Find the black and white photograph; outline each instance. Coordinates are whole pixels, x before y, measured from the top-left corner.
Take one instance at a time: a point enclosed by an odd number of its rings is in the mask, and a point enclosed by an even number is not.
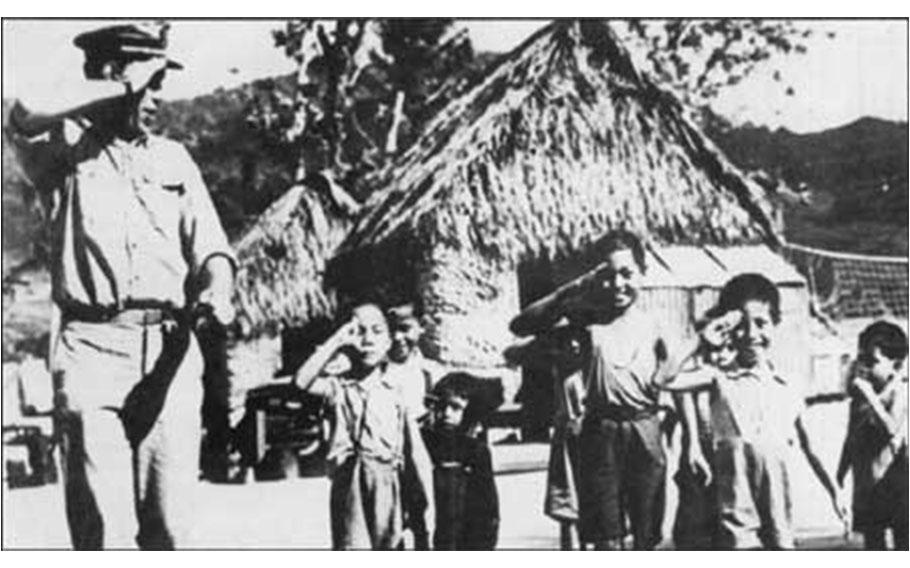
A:
[[[3,17],[2,31],[2,550],[88,550],[712,551],[725,550],[908,550],[908,18],[752,17],[387,17],[377,16],[111,19]]]

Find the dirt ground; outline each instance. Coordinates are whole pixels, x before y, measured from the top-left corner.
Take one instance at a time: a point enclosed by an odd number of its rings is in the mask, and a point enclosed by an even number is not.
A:
[[[330,546],[328,510],[328,481],[324,476],[232,485],[199,483],[200,506],[192,547],[204,549],[325,549]],[[501,527],[499,549],[558,549],[558,525],[543,515],[542,508],[546,476],[547,445],[541,444],[494,445],[493,454],[501,503]],[[2,498],[2,541],[4,549],[69,549],[60,484],[9,490],[4,483]],[[844,539],[823,491],[814,480],[803,459],[793,459],[794,516],[802,549],[842,549],[860,547],[858,537]],[[828,468],[832,470],[836,461],[846,413],[843,403],[815,405],[808,411],[811,433]],[[669,539],[676,499],[674,486],[671,482],[668,486],[664,549],[673,547]],[[676,459],[671,450],[668,463],[674,464]]]

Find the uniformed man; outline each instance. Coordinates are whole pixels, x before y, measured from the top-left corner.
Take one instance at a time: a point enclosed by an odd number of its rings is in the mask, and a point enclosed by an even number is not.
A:
[[[191,313],[203,305],[223,324],[233,319],[230,298],[235,261],[198,169],[183,145],[150,133],[156,109],[156,96],[167,73],[182,66],[166,57],[166,24],[120,24],[79,35],[74,42],[85,54],[84,76],[89,80],[31,101],[17,101],[11,112],[9,130],[29,179],[46,199],[52,226],[52,296],[61,316],[51,358],[62,445],[66,513],[73,545],[76,549],[127,548],[168,549],[187,545],[198,475],[202,359],[191,330]]]

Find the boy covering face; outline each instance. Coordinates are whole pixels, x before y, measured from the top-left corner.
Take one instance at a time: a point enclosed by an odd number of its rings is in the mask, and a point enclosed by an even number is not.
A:
[[[908,550],[908,484],[907,419],[908,413],[906,359],[908,346],[906,336],[900,328],[888,322],[880,321],[869,325],[860,335],[857,361],[853,369],[849,391],[851,398],[849,425],[837,474],[840,485],[850,470],[853,475],[853,528],[863,534],[865,547],[869,549],[885,549],[885,532],[891,530],[895,550]]]

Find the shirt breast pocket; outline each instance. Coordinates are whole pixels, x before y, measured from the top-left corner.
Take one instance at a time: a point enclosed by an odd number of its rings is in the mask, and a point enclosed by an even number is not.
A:
[[[152,226],[169,241],[179,242],[179,237],[181,229],[181,221],[183,216],[185,188],[181,182],[174,184],[165,184],[149,185],[141,192],[142,198],[141,203]]]
[[[179,197],[183,197],[186,191],[185,185],[181,182],[177,182],[173,183],[163,183],[162,185],[163,191],[174,194]]]

